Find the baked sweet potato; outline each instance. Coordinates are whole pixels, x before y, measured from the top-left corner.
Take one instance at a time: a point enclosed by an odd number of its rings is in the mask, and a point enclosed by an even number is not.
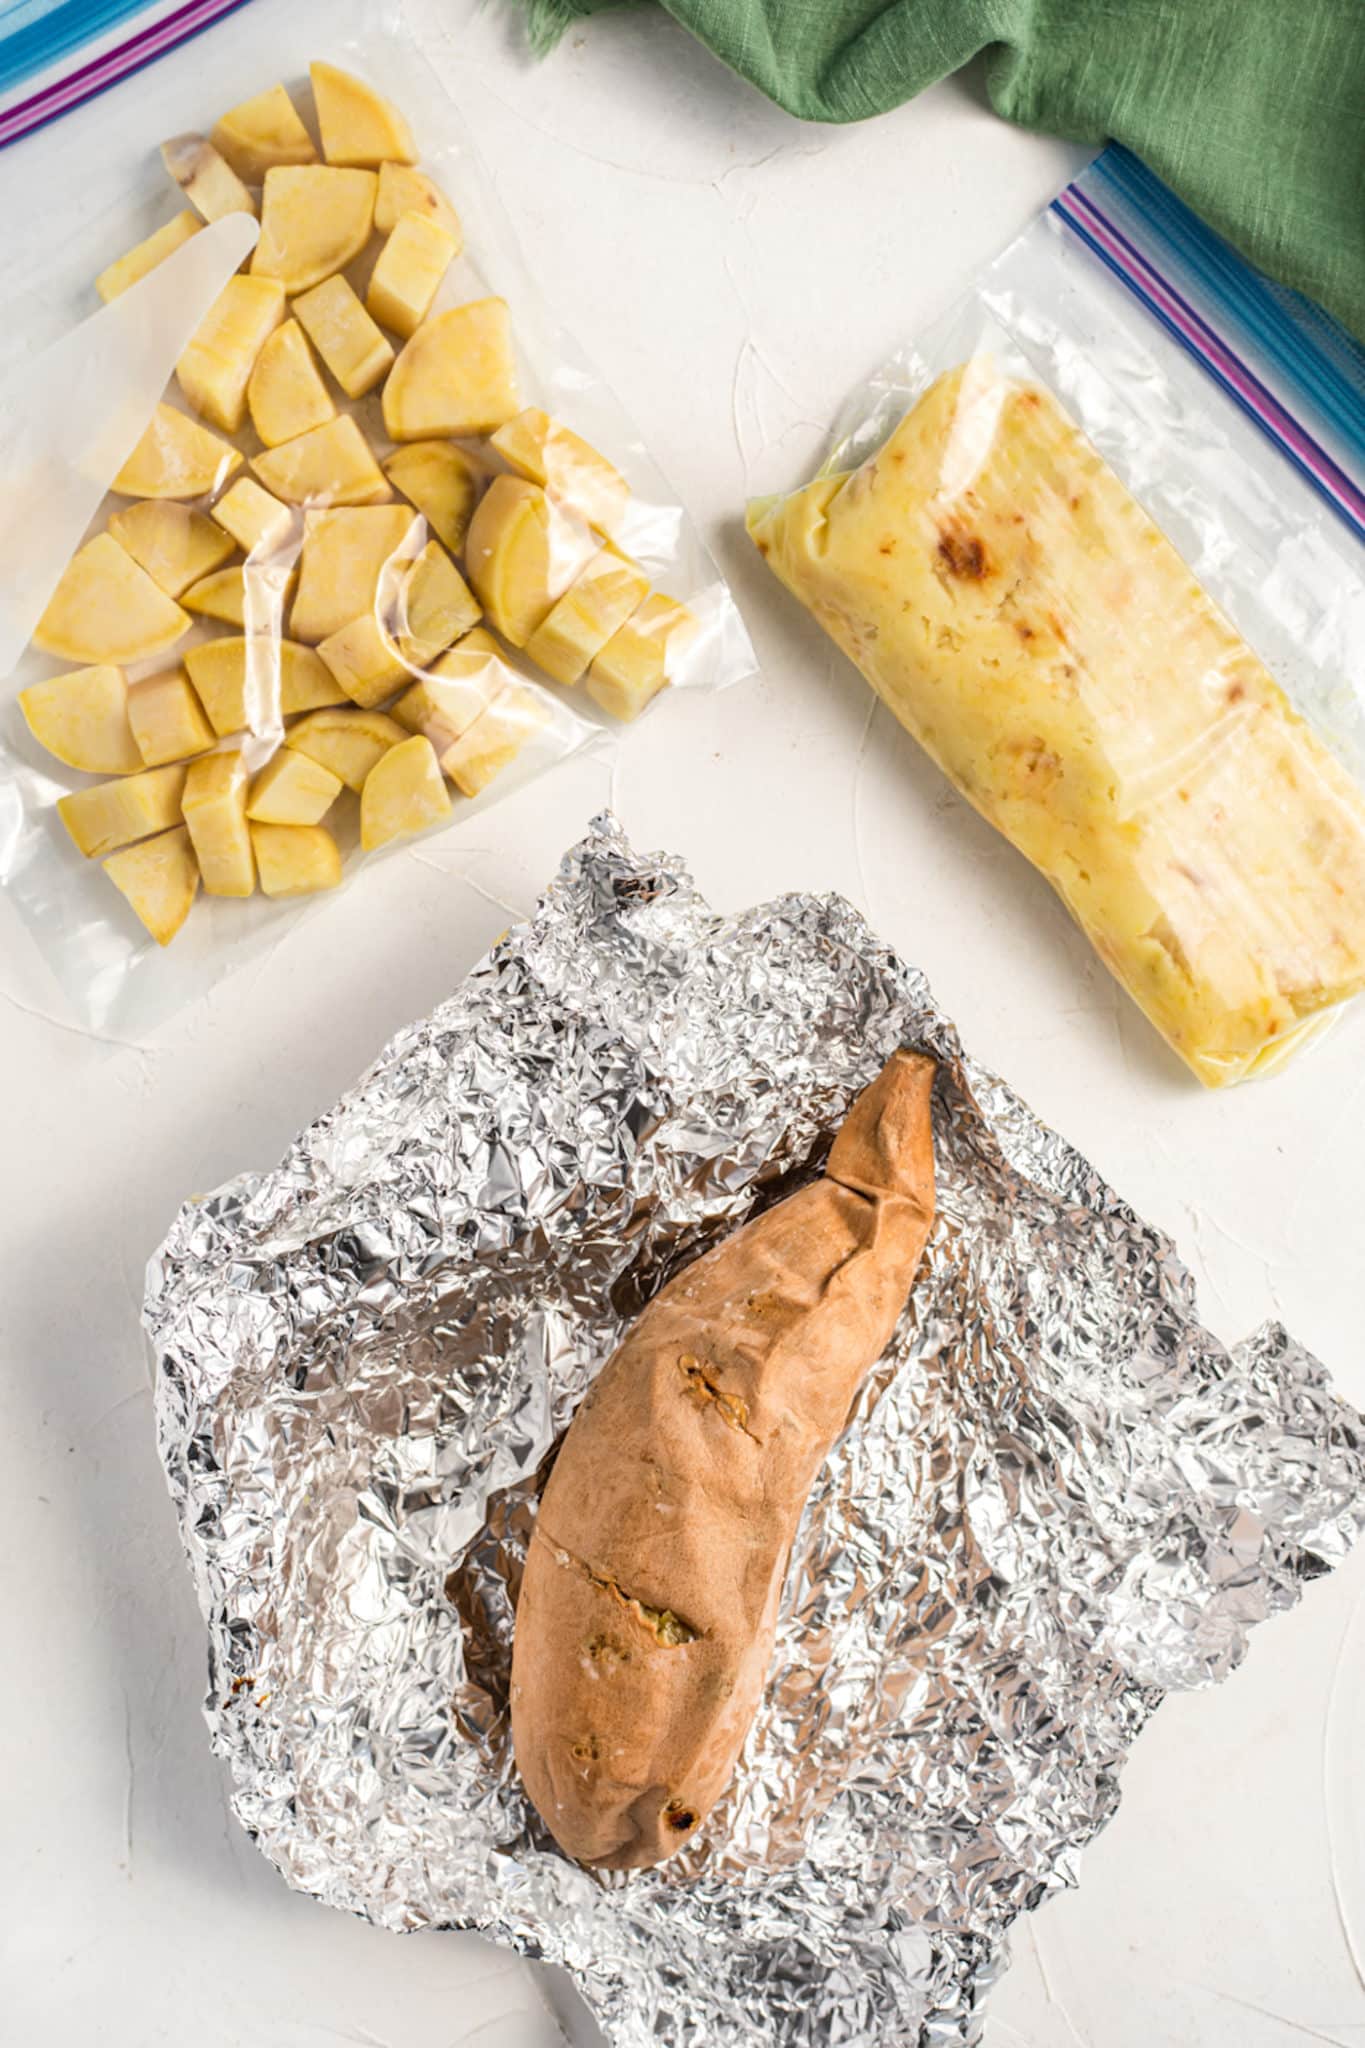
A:
[[[727,1786],[762,1693],[792,1540],[816,1475],[904,1306],[934,1215],[931,1099],[935,1063],[898,1052],[848,1112],[821,1178],[766,1211],[678,1274],[646,1308],[597,1379],[569,1428],[545,1489],[517,1605],[511,1691],[514,1754],[529,1796],[564,1851],[585,1864],[614,1869],[656,1864],[689,1839]]]

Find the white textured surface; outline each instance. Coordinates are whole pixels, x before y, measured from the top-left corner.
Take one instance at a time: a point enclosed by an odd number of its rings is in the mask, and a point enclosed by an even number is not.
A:
[[[0,2038],[20,2044],[412,2048],[545,2048],[559,2037],[531,1970],[472,1939],[386,1937],[289,1894],[235,1829],[200,1723],[201,1635],[156,1460],[137,1314],[143,1261],[182,1196],[277,1155],[403,1021],[433,1004],[536,890],[591,812],[609,799],[636,840],[680,849],[716,902],[731,906],[793,886],[843,889],[930,978],[970,1042],[1178,1241],[1201,1283],[1208,1320],[1229,1338],[1279,1312],[1365,1404],[1360,1328],[1365,1281],[1365,1006],[1284,1077],[1223,1099],[1199,1094],[1111,985],[1044,886],[955,799],[833,650],[760,569],[738,523],[746,488],[797,480],[848,387],[954,293],[1079,161],[1078,153],[998,124],[969,87],[946,87],[883,121],[838,132],[791,124],[653,13],[606,15],[533,70],[503,12],[443,0],[443,55],[548,297],[613,382],[732,574],[765,674],[726,698],[675,702],[629,737],[616,766],[575,762],[459,835],[379,866],[148,1046],[96,1045],[46,1020],[41,983],[20,957],[0,964],[6,1269],[0,1329],[8,1402],[0,1446],[0,1535],[6,1560],[5,1770],[0,1775]],[[1082,1888],[1024,1924],[987,2032],[989,2048],[1299,2048],[1305,2039],[1365,2047],[1365,1556],[1259,1637],[1245,1668],[1218,1693],[1168,1702],[1135,1750],[1119,1816],[1085,1860]],[[0,206],[27,209],[64,134],[60,126],[0,159]]]

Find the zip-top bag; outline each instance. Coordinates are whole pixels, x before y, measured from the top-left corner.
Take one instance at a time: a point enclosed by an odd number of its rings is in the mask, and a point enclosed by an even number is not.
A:
[[[111,1],[32,13],[7,42],[0,141],[79,109],[56,138],[34,137],[46,205],[15,233],[9,277],[17,301],[0,354],[0,451],[10,486],[0,555],[0,881],[83,1024],[136,1032],[197,992],[359,860],[472,816],[583,746],[602,747],[676,688],[721,688],[753,667],[745,630],[716,566],[611,394],[544,312],[450,100],[397,7],[380,0],[270,0],[134,10]],[[103,203],[85,226],[94,181]]]
[[[1110,148],[997,260],[943,322],[856,395],[819,477],[790,497],[754,501],[748,525],[757,546],[961,791],[1050,881],[1121,983],[1201,1080],[1213,1087],[1272,1069],[1327,1024],[1365,983],[1365,358],[1328,317],[1258,276],[1126,152]]]

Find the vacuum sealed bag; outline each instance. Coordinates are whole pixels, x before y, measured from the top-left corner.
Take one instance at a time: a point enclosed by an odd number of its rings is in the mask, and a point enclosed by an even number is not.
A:
[[[1253,274],[1125,152],[1109,150],[995,264],[937,332],[890,367],[860,399],[820,477],[791,496],[750,505],[755,544],[967,799],[1050,880],[1114,974],[1202,1081],[1217,1087],[1278,1065],[1365,984],[1365,559],[1365,499],[1350,473],[1359,458],[1365,367],[1344,334]]]
[[[720,687],[752,667],[743,625],[714,564],[615,402],[544,313],[465,140],[465,124],[396,9],[379,0],[306,5],[257,0],[72,115],[40,225],[18,229],[12,280],[18,303],[0,370],[0,446],[9,480],[0,585],[0,877],[80,1018],[93,1028],[144,1026],[202,987],[299,900],[336,886],[351,861],[471,814],[584,745],[605,743],[670,687]],[[69,237],[93,181],[108,195],[92,227]]]

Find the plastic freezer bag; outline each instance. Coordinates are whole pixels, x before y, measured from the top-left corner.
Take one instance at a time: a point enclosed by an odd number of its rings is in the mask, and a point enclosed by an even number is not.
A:
[[[1059,893],[1114,974],[1201,1080],[1215,1087],[1277,1065],[1365,983],[1365,797],[1361,790],[1365,567],[1348,528],[1362,509],[1346,471],[1315,441],[1329,511],[1254,413],[1212,388],[1204,361],[1078,236],[1059,206],[1028,230],[930,340],[890,368],[863,398],[827,469],[803,491],[750,506],[754,542],[969,801],[1032,861]],[[1152,244],[1165,242],[1124,159],[1112,155],[1071,188],[1132,209],[1137,283],[1155,292]],[[1310,345],[1281,318],[1299,380]],[[1257,378],[1280,429],[1287,416]]]
[[[398,9],[376,0],[255,0],[26,145],[55,166],[42,220],[17,228],[10,283],[17,302],[0,366],[0,448],[10,486],[0,530],[0,877],[79,1018],[91,1028],[147,1028],[367,857],[472,815],[580,747],[602,746],[671,687],[719,688],[753,667],[741,621],[714,563],[614,399],[543,310],[449,97]],[[103,199],[94,224],[72,234],[94,190]]]

